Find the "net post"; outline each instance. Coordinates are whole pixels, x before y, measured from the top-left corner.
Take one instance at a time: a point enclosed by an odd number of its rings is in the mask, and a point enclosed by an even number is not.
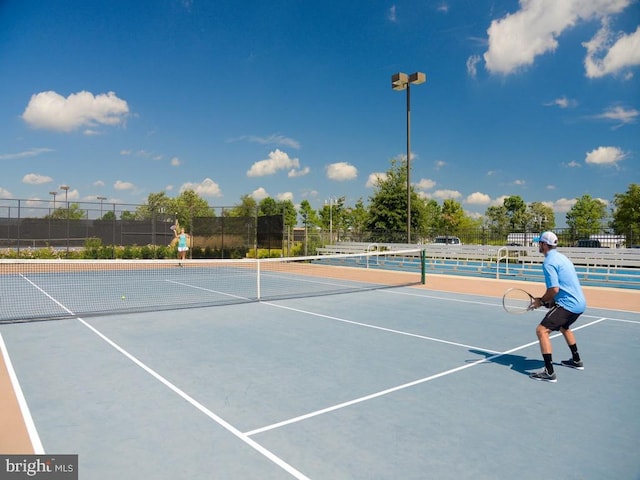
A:
[[[426,282],[426,249],[422,249],[420,254],[421,264],[421,283],[423,286]]]
[[[261,299],[261,277],[260,272],[261,260],[256,257],[255,261],[256,263],[256,286],[257,300],[260,301]]]

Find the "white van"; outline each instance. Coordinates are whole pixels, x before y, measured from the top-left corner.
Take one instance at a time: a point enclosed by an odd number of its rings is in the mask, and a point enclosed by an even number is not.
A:
[[[510,233],[507,237],[506,246],[533,246],[537,243],[536,239],[541,235],[536,233]]]
[[[591,241],[592,240],[598,241],[603,248],[624,248],[626,244],[626,238],[624,235],[606,234],[596,234],[588,236]]]
[[[433,243],[436,244],[459,245],[462,245],[462,243],[458,237],[452,236],[436,236]]]

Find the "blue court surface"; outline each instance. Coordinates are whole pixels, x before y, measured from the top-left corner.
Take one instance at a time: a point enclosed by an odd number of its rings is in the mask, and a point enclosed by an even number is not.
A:
[[[543,366],[534,330],[543,312],[512,315],[505,313],[498,298],[438,292],[409,286],[342,294],[179,310],[0,325],[0,333],[28,406],[40,444],[47,453],[78,454],[80,479],[439,479],[640,479],[640,368],[640,312],[589,309],[574,326],[585,371],[572,370],[558,364],[571,355],[561,336],[553,339],[557,384],[533,381],[527,373]]]

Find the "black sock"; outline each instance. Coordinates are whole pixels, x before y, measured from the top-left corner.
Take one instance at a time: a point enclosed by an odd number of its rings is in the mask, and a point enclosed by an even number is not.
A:
[[[551,374],[554,373],[554,370],[552,362],[552,354],[543,354],[543,357],[547,373]]]
[[[572,355],[572,359],[577,362],[581,361],[580,360],[580,356],[578,352],[577,345],[578,344],[572,344],[574,345],[569,345]]]

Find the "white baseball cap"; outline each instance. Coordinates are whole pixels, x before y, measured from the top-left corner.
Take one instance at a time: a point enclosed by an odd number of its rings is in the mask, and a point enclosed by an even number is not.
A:
[[[545,243],[551,246],[557,246],[558,242],[558,238],[553,232],[549,231],[544,231],[541,235],[537,241]]]

